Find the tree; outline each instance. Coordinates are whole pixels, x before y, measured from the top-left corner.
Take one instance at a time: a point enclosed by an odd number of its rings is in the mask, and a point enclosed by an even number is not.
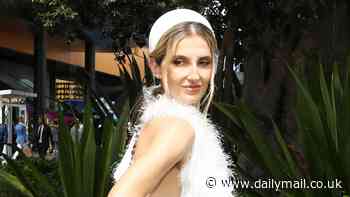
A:
[[[311,82],[311,86],[317,86],[319,69],[319,64],[324,64],[326,79],[331,77],[331,71],[334,63],[338,63],[342,74],[348,65],[348,55],[350,43],[349,26],[345,25],[350,18],[350,3],[344,0],[336,1],[320,1],[316,0],[300,1],[292,1],[288,0],[280,1],[275,0],[259,1],[251,0],[243,1],[237,0],[231,1],[220,0],[213,1],[207,13],[209,17],[218,22],[215,26],[224,32],[221,53],[219,72],[217,101],[221,101],[232,104],[236,104],[242,101],[250,107],[265,124],[260,126],[262,133],[270,137],[273,144],[273,127],[269,120],[274,120],[281,129],[289,144],[295,144],[296,116],[294,112],[296,97],[296,87],[286,66],[299,66],[301,70],[305,72]],[[244,85],[239,83],[232,71],[232,63],[241,63],[241,69],[244,73]],[[237,139],[245,139],[246,133],[238,133],[227,132],[228,135]],[[226,125],[227,130],[235,126],[231,123]],[[298,145],[295,151],[299,151]],[[249,168],[249,172],[255,171]]]

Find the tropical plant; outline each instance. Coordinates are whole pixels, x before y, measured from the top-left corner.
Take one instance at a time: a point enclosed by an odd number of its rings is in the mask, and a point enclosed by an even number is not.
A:
[[[129,106],[126,104],[116,126],[111,119],[107,119],[104,123],[101,144],[96,144],[95,131],[93,124],[91,105],[86,105],[84,113],[84,131],[80,142],[73,141],[70,132],[64,122],[63,113],[60,114],[59,139],[60,140],[58,165],[58,175],[59,177],[58,184],[53,184],[51,179],[40,171],[35,164],[35,160],[32,160],[22,155],[23,163],[22,165],[16,161],[12,160],[5,155],[3,155],[8,163],[8,167],[14,170],[9,172],[4,169],[0,169],[0,176],[2,180],[0,184],[12,187],[25,196],[31,196],[35,197],[48,196],[52,197],[59,196],[73,197],[78,196],[90,196],[99,197],[106,196],[108,190],[111,184],[111,177],[112,163],[119,160],[124,148],[124,143],[126,139],[126,124]],[[56,167],[53,171],[57,171]]]
[[[235,135],[232,139],[239,147],[239,158],[237,164],[237,168],[245,179],[256,180],[263,177],[266,181],[269,177],[277,180],[288,180],[295,181],[305,177],[306,183],[317,180],[322,180],[325,186],[330,181],[341,180],[341,184],[342,188],[321,189],[315,190],[306,189],[282,190],[279,192],[280,196],[305,196],[309,197],[318,196],[340,196],[341,192],[350,193],[350,171],[348,167],[350,164],[350,147],[349,143],[350,137],[349,132],[350,124],[347,118],[350,114],[350,91],[349,70],[340,75],[336,64],[328,79],[325,77],[323,67],[314,70],[312,79],[318,79],[318,83],[308,80],[309,76],[307,77],[291,69],[290,72],[295,80],[297,87],[297,95],[295,112],[297,119],[298,127],[296,130],[298,138],[295,144],[291,144],[287,142],[285,136],[273,120],[263,122],[257,118],[255,114],[250,110],[244,102],[234,105],[220,103],[216,103],[216,107],[229,117],[236,127],[232,127],[234,133],[244,133],[244,135]],[[249,177],[245,160],[252,162],[259,166],[263,173],[256,177]],[[249,196],[270,196],[277,193],[272,190],[259,190],[253,191],[254,195],[247,191],[243,191],[242,195]],[[263,132],[262,128],[268,128],[274,132],[274,137],[270,138]]]
[[[60,187],[57,187],[58,177],[57,162],[53,161],[45,161],[41,159],[33,159],[25,157],[21,150],[17,149],[19,151],[21,160],[17,161],[13,160],[6,155],[2,155],[6,160],[7,163],[6,166],[0,169],[0,176],[2,179],[0,187],[6,187],[10,189],[10,191],[16,191],[22,196],[60,196]]]

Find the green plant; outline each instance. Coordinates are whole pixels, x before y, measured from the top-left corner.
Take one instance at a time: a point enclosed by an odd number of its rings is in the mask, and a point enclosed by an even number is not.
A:
[[[244,175],[248,174],[239,160],[248,160],[261,168],[263,178],[273,178],[277,180],[298,180],[305,177],[307,183],[316,180],[323,180],[324,184],[329,180],[333,180],[337,179],[342,181],[341,188],[310,190],[304,189],[282,190],[278,193],[271,190],[254,190],[253,194],[246,191],[242,191],[242,195],[247,196],[271,196],[271,195],[307,197],[320,196],[340,196],[341,192],[349,193],[350,189],[350,171],[348,167],[350,164],[350,143],[349,145],[350,135],[349,130],[350,124],[347,118],[350,114],[350,84],[348,71],[339,75],[338,65],[335,65],[329,77],[325,77],[322,65],[316,72],[312,72],[315,76],[311,79],[318,79],[317,82],[308,80],[306,76],[289,69],[296,83],[297,89],[296,107],[295,110],[298,126],[296,130],[298,138],[296,143],[292,144],[286,142],[284,134],[275,123],[273,120],[263,122],[257,118],[247,106],[242,102],[234,106],[229,104],[219,103],[215,104],[217,108],[229,117],[235,126],[232,140],[239,145],[239,159],[237,168],[244,178],[253,180],[261,177],[248,177]],[[270,138],[261,131],[263,127],[270,127],[274,132],[273,138]],[[244,135],[239,135],[236,133],[244,133]]]
[[[107,119],[104,123],[102,137],[102,141],[100,145],[96,145],[91,106],[88,104],[84,111],[84,131],[80,142],[73,142],[69,131],[63,120],[63,111],[60,115],[59,139],[61,143],[59,147],[59,158],[55,168],[50,170],[40,170],[35,159],[30,159],[21,154],[22,161],[14,161],[4,155],[9,167],[12,170],[0,169],[0,176],[2,179],[0,186],[10,186],[25,196],[39,197],[44,196],[48,196],[52,197],[59,196],[71,197],[80,196],[88,196],[99,197],[106,196],[110,185],[110,178],[112,167],[112,163],[120,158],[119,156],[123,150],[126,137],[126,124],[129,108],[126,104],[116,126],[111,119]],[[59,180],[57,184],[53,183],[51,177],[47,173],[51,171],[58,171]]]
[[[57,162],[53,161],[45,161],[41,159],[36,159],[26,158],[23,153],[20,153],[21,160],[15,161],[9,158],[5,155],[3,155],[7,162],[7,166],[3,167],[0,171],[0,177],[3,179],[1,184],[19,192],[24,196],[59,196],[59,191],[57,185],[58,180],[57,169]]]

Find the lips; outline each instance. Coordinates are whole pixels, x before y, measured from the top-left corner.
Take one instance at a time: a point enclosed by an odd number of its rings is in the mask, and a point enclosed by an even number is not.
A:
[[[184,87],[189,94],[194,94],[199,92],[201,88],[201,85],[193,84],[195,85],[191,85],[185,86]]]

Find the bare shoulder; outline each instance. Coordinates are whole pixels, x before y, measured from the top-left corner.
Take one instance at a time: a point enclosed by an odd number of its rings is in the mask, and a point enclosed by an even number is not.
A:
[[[143,133],[147,134],[147,133],[151,135],[152,138],[160,138],[173,139],[176,143],[176,139],[181,139],[182,142],[186,143],[190,143],[193,141],[195,132],[192,126],[189,122],[184,119],[172,116],[165,116],[161,117],[158,117],[153,119],[145,125],[143,129]]]
[[[155,118],[146,124],[142,130],[136,145],[136,148],[133,162],[126,172],[121,178],[110,194],[110,196],[146,196],[155,190],[160,184],[164,177],[176,167],[184,161],[184,159],[191,149],[194,139],[194,130],[191,125],[187,121],[180,118],[172,117],[158,117],[160,118]]]
[[[144,125],[143,130],[142,130],[136,147],[135,154],[135,159],[148,151],[151,144],[155,145],[164,146],[167,150],[167,154],[184,155],[190,149],[192,145],[194,140],[195,134],[194,130],[190,123],[184,119],[172,116],[161,116],[153,119]]]
[[[194,130],[189,122],[184,119],[179,118],[174,116],[161,116],[163,117],[158,117],[153,119],[147,123],[146,124],[144,128],[145,132],[151,132],[155,134],[159,133],[159,134],[175,132],[180,135],[188,136],[189,137],[193,137],[194,133]]]

